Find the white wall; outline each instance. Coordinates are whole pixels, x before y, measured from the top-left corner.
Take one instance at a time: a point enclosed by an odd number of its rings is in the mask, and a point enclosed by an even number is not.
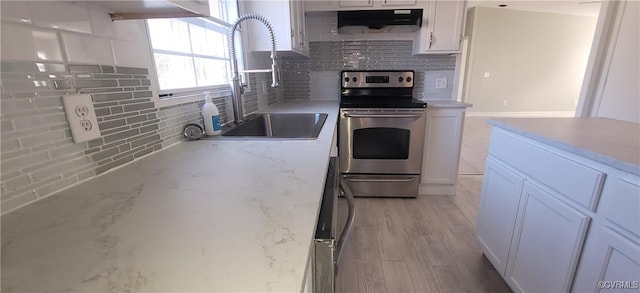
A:
[[[468,21],[472,23],[470,51],[464,94],[464,101],[475,104],[468,112],[537,112],[574,111],[578,100],[597,19],[597,17],[577,16],[480,7],[475,7],[469,15]]]
[[[634,1],[627,1],[626,6],[622,6],[618,14],[621,19],[620,27],[616,37],[612,37],[611,44],[609,48],[611,50],[610,63],[606,65],[600,82],[601,90],[597,94],[594,105],[590,116],[599,117],[604,117],[640,123],[640,60],[639,56],[640,48],[640,2]]]

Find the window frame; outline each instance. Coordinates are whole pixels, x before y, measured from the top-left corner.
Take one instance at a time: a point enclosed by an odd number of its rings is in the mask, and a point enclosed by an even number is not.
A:
[[[230,81],[231,83],[231,56],[228,56],[230,52],[226,51],[227,58],[215,58],[218,60],[224,60],[228,62],[227,70],[228,78],[228,83],[217,85],[165,90],[161,90],[160,87],[155,57],[155,51],[152,44],[148,21],[144,20],[144,25],[146,32],[148,45],[152,67],[150,74],[151,80],[151,88],[154,93],[153,98],[154,102],[158,108],[193,102],[202,100],[203,92],[210,91],[213,98],[218,97],[230,96],[232,91]],[[239,5],[238,1],[219,0],[220,6],[220,14],[226,18],[237,18],[239,13]],[[213,26],[223,29],[230,30],[233,25],[225,20],[209,16],[201,16],[196,19],[206,19],[199,21],[211,22]],[[245,61],[244,51],[241,50],[236,53],[243,55],[239,57],[238,63]],[[187,18],[176,17],[175,19],[185,20]],[[197,57],[200,55],[192,54],[187,56]],[[229,5],[235,5],[235,9],[231,9]],[[230,15],[233,11],[237,15]],[[245,64],[237,64],[241,67]],[[228,36],[224,33],[225,38]],[[205,56],[208,58],[212,56]]]

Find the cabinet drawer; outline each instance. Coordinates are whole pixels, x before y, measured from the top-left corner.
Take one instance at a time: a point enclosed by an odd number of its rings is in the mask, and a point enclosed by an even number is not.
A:
[[[583,206],[591,210],[595,210],[602,185],[606,174],[562,156],[536,146],[517,138],[502,130],[495,128],[492,132],[489,153],[512,166]]]
[[[616,178],[610,181],[608,179],[603,196],[603,205],[605,218],[621,228],[627,232],[633,233],[636,237],[640,237],[640,189],[639,180],[636,176],[635,180],[628,180],[620,178]]]

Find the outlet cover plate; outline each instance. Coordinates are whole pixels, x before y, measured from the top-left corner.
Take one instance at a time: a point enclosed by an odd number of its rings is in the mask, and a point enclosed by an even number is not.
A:
[[[443,78],[436,78],[435,81],[435,88],[438,89],[443,89],[447,88],[447,78],[445,77],[441,77]]]
[[[78,143],[100,138],[101,136],[92,100],[91,95],[87,94],[66,95],[62,97],[64,108],[70,127],[73,138],[75,143]]]

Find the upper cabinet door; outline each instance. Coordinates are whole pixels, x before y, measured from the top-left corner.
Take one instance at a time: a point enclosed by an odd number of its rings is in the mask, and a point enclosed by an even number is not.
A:
[[[373,1],[375,0],[340,0],[339,2],[339,6],[342,7],[369,7],[373,6]]]
[[[305,1],[290,1],[291,21],[291,26],[292,48],[299,51],[304,54],[308,54],[308,43],[306,29],[306,19],[304,9]]]
[[[304,1],[305,3],[304,7],[305,11],[334,11],[339,10],[340,6],[339,5],[339,0],[307,0],[309,1]]]
[[[417,0],[381,0],[381,5],[384,6],[416,6],[417,4]]]
[[[461,49],[461,41],[466,14],[467,1],[457,1],[435,0],[429,2],[428,8],[423,14],[423,24],[414,43],[414,54],[431,53],[459,53]]]
[[[417,0],[339,0],[339,8],[348,8],[345,10],[355,10],[349,8],[363,8],[370,7],[376,9],[392,9],[396,7],[401,8],[405,6],[408,7],[417,5]]]
[[[271,24],[275,34],[277,51],[291,51],[305,55],[308,55],[308,42],[306,39],[306,31],[304,7],[302,1],[294,0],[289,1],[242,1],[243,7],[242,13],[256,13],[265,17]],[[244,25],[247,31],[246,38],[248,44],[247,48],[251,51],[271,51],[271,43],[269,35],[263,24],[256,21],[247,21]]]

